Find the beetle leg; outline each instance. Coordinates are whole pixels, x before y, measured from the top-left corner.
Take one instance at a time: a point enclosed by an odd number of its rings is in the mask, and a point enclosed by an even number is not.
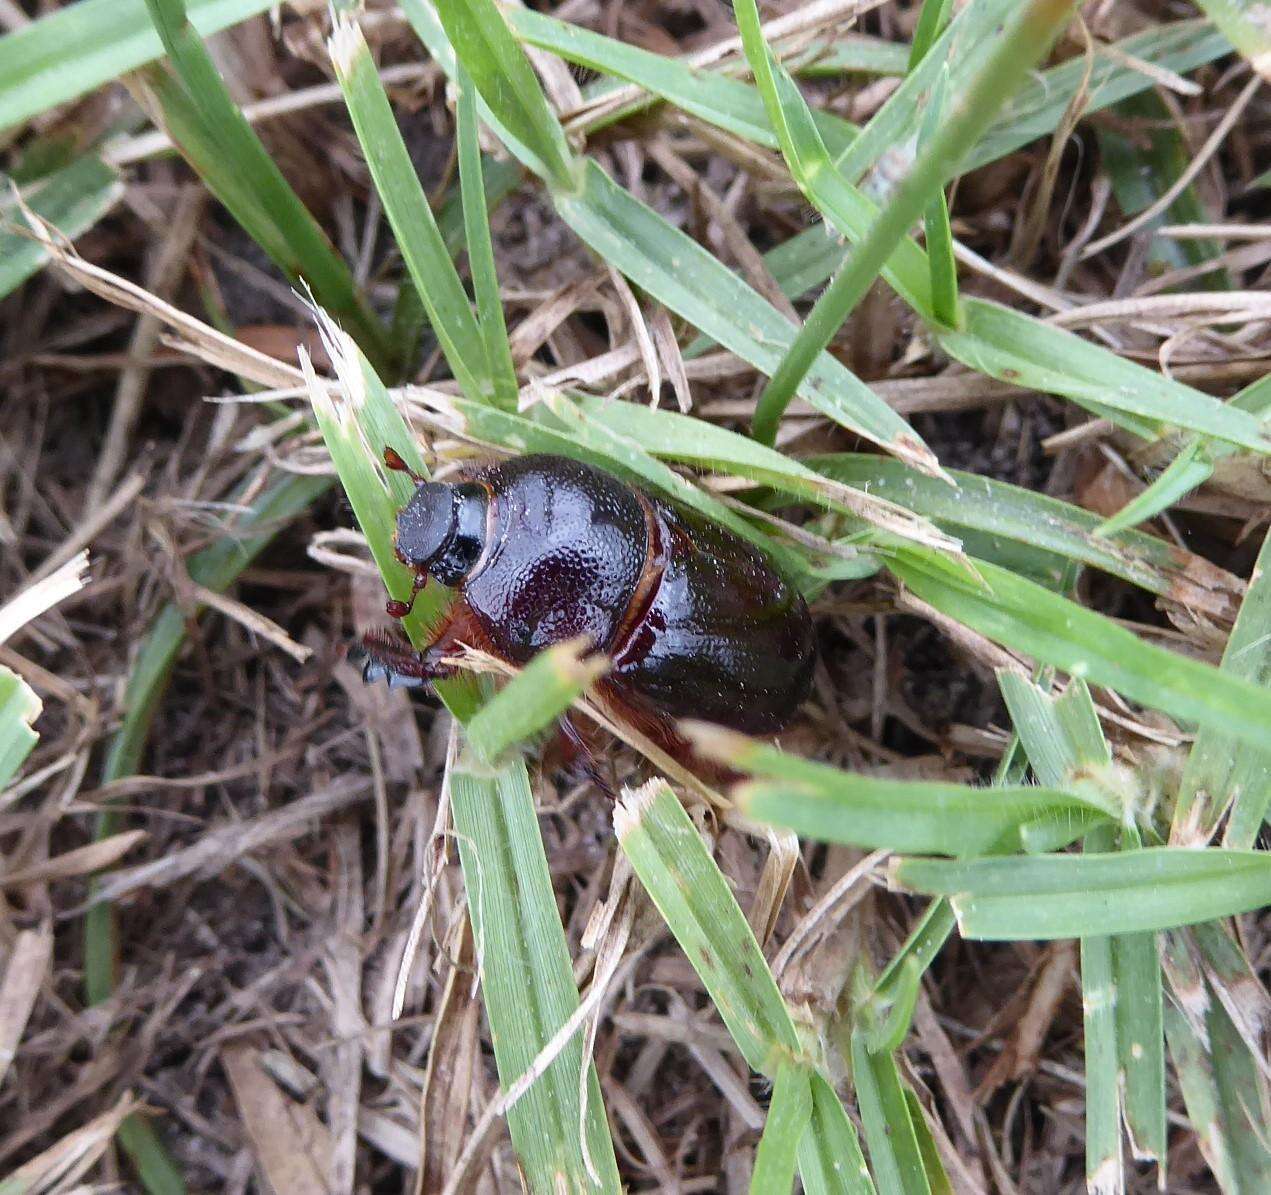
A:
[[[385,680],[390,688],[403,687],[414,688],[423,686],[434,680],[450,678],[458,671],[453,664],[442,663],[447,650],[435,645],[421,652],[400,647],[379,636],[366,635],[362,643],[362,677],[367,684]]]
[[[558,719],[559,732],[567,747],[562,763],[566,768],[575,767],[610,801],[615,804],[618,798],[614,786],[602,771],[600,763],[592,747],[569,716],[565,714]]]

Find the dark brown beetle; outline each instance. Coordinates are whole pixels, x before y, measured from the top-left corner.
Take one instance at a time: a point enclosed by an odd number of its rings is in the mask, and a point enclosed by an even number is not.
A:
[[[814,660],[814,635],[805,602],[755,547],[712,521],[641,491],[596,468],[561,456],[531,455],[478,467],[453,484],[418,479],[414,495],[397,517],[396,554],[416,575],[416,593],[431,576],[460,593],[438,638],[424,653],[396,649],[381,639],[368,639],[363,677],[414,686],[452,674],[443,662],[463,642],[519,666],[543,649],[582,634],[612,660],[612,670],[601,683],[605,696],[629,721],[674,743],[673,719],[688,715],[752,733],[772,732],[788,722],[809,691]],[[410,604],[390,601],[389,613],[401,618]],[[396,452],[387,451],[389,467],[406,469]]]

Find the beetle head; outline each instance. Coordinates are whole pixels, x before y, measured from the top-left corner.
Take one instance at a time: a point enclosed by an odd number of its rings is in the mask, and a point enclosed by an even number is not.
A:
[[[487,498],[484,488],[476,483],[453,484],[421,481],[407,505],[400,510],[397,518],[396,553],[400,560],[418,573],[428,573],[445,585],[452,586],[462,581],[480,558],[484,547]]]

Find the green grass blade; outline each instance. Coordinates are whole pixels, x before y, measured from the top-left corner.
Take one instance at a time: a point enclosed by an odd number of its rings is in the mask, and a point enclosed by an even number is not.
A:
[[[581,183],[552,190],[557,213],[590,248],[662,304],[764,373],[773,370],[796,331],[778,311],[703,247],[612,181],[593,160],[582,163]],[[800,395],[827,416],[921,470],[939,473],[938,461],[903,420],[834,357],[823,353],[799,388]],[[405,8],[411,23],[445,71],[458,77],[453,50],[422,0],[407,0]],[[497,115],[483,116],[514,153],[549,182],[553,179],[541,162],[498,123]],[[488,81],[474,75],[487,109],[493,114],[497,98],[485,93]]]
[[[948,23],[950,12],[950,0],[924,0],[913,36],[907,70],[913,71],[927,54]]]
[[[1139,422],[1124,425],[1150,438],[1180,426],[1264,453],[1271,451],[1271,434],[1252,416],[1097,346],[1067,331],[983,299],[966,299],[963,303],[963,324],[959,329],[938,331],[939,344],[952,356],[978,372],[1021,387],[1061,395],[1098,414],[1109,415],[1118,411]]]
[[[1181,75],[1230,53],[1231,42],[1207,20],[1186,20],[1150,25],[1142,31],[1112,44],[1105,53],[1097,46],[1090,74],[1086,115],[1102,111],[1155,85],[1151,77],[1138,69],[1135,62],[1147,62]],[[1054,131],[1081,85],[1087,66],[1084,55],[1077,55],[1037,75],[1027,83],[968,157],[967,169],[977,168],[1007,155],[1031,141]]]
[[[576,406],[562,397],[547,395],[544,402],[533,406],[528,416],[514,415],[486,405],[459,398],[432,399],[445,415],[444,424],[459,434],[518,452],[548,452],[595,464],[664,495],[724,525],[776,559],[779,565],[797,576],[802,564],[794,553],[756,529],[718,499],[688,481],[644,450],[639,443],[607,428],[603,422],[585,417]]]
[[[949,896],[964,937],[1000,940],[1078,937],[1095,924],[1111,933],[1135,933],[1187,925],[1250,911],[1271,903],[1271,853],[1223,849],[1149,848],[1105,854],[985,858],[963,861],[904,859],[893,863],[893,878],[904,887],[929,894]]]
[[[954,1195],[954,1190],[943,1165],[936,1142],[916,1092],[907,1085],[903,1088],[925,1173],[933,1195]]]
[[[173,140],[208,187],[293,283],[309,285],[319,302],[337,317],[381,370],[391,360],[386,329],[359,295],[349,268],[289,184],[231,97],[197,30],[188,19],[184,0],[145,0],[177,77],[155,67],[144,74]]]
[[[1184,769],[1173,821],[1172,840],[1182,843],[1207,841],[1225,810],[1231,807],[1223,842],[1232,848],[1252,848],[1271,803],[1271,747],[1238,740],[1219,726],[1205,726],[1198,733]],[[1267,537],[1258,556],[1246,596],[1227,644],[1221,666],[1222,673],[1258,686],[1264,693],[1271,689],[1271,536]]]
[[[851,1034],[851,1053],[853,1076],[871,1167],[881,1189],[891,1195],[932,1195],[910,1114],[910,1109],[894,1058],[890,1052],[873,1053],[867,1048],[865,1031],[858,1029]]]
[[[1234,587],[1235,579],[1218,573],[1198,556],[1180,557],[1174,546],[1154,536],[1135,531],[1103,534],[1099,517],[1079,507],[1024,488],[967,472],[949,471],[956,489],[903,468],[899,464],[866,454],[833,454],[805,458],[803,463],[812,470],[905,507],[960,535],[976,531],[985,545],[1004,539],[1046,552],[1045,568],[1051,589],[1058,586],[1070,562],[1091,565],[1151,592],[1228,617],[1233,613],[1224,581]]]
[[[1193,437],[1152,483],[1114,515],[1105,520],[1098,529],[1098,535],[1110,535],[1141,524],[1169,510],[1172,506],[1209,479],[1214,471],[1214,465],[1203,451],[1203,440]]]
[[[641,85],[652,95],[752,143],[777,149],[778,143],[767,118],[761,98],[753,87],[718,73],[694,69],[683,62],[663,56],[525,8],[509,10],[508,19],[518,37],[530,45],[553,52],[567,61]],[[854,126],[829,113],[817,113],[816,119],[823,136],[833,144],[846,144],[857,134]],[[647,102],[605,113],[603,121],[582,121],[582,127],[589,133],[644,106]]]
[[[1081,937],[1080,948],[1086,1091],[1086,1169],[1087,1189],[1098,1194],[1124,1191],[1120,1129],[1121,1125],[1117,1041],[1117,992],[1113,940],[1109,935],[1087,935]],[[1106,827],[1090,834],[1086,849],[1107,851],[1115,848],[1115,828]]]
[[[1020,828],[1038,821],[1051,822],[1072,839],[1088,830],[1090,821],[1105,818],[1106,810],[1077,793],[1026,786],[980,788],[939,781],[904,781],[859,775],[796,756],[736,733],[701,722],[680,723],[700,753],[733,769],[762,778],[743,783],[733,793],[739,807],[751,817],[783,825],[803,835],[867,848],[961,856],[1021,849]]]
[[[932,316],[936,324],[956,326],[959,308],[957,270],[947,200],[942,187],[928,205],[923,216],[925,246],[929,265]],[[943,115],[948,87],[949,73],[947,67],[938,78],[927,107],[918,145],[920,153],[933,137]],[[938,0],[927,0],[920,20],[919,33],[929,10],[942,7]],[[916,32],[914,45],[916,51],[918,44]]]
[[[1202,1152],[1223,1192],[1245,1195],[1266,1190],[1271,1182],[1271,1100],[1259,1060],[1242,1038],[1228,1012],[1190,960],[1170,954],[1172,982],[1177,992],[1180,985],[1177,969],[1181,965],[1191,1004],[1169,1003],[1164,1010],[1166,1034],[1179,1086]]]
[[[523,50],[516,40],[499,8],[490,0],[437,0],[436,12],[459,61],[472,79],[502,128],[535,157],[538,172],[554,186],[570,190],[575,184],[575,163],[563,131]]]
[[[1125,696],[1180,719],[1221,730],[1257,747],[1264,744],[1271,729],[1271,692],[1210,666],[1149,644],[1107,618],[1008,571],[979,560],[973,562],[984,582],[983,589],[948,571],[936,557],[921,558],[916,549],[906,547],[888,558],[888,567],[924,601],[992,639],[1094,684],[1109,687]]]
[[[450,775],[452,808],[479,954],[486,1009],[491,1025],[500,1077],[505,1091],[519,1081],[578,1007],[578,998],[523,761],[492,770],[467,752]],[[393,555],[392,531],[396,510],[412,484],[405,476],[385,470],[380,455],[385,444],[395,448],[414,469],[423,471],[418,447],[383,385],[347,335],[322,318],[320,328],[341,384],[338,406],[302,356],[314,410],[342,482],[388,588],[395,598],[408,596],[412,579]],[[576,1034],[507,1111],[513,1139],[533,1189],[551,1190],[556,1178],[569,1190],[591,1189],[586,1158],[600,1176],[600,1190],[618,1191],[616,1164],[594,1072],[587,1069],[587,1116],[583,1120],[578,1096],[583,1067],[581,1038]],[[448,596],[430,585],[403,624],[418,647],[428,640],[427,620],[438,616]],[[472,718],[478,702],[473,687],[462,679],[436,684],[437,691],[461,720]],[[489,729],[481,743],[497,747],[497,731]]]
[[[501,1082],[505,1092],[533,1067],[538,1056],[578,1008],[578,997],[525,766],[519,759],[494,772],[462,759],[449,776],[453,817],[479,962],[482,991]],[[508,1125],[531,1191],[620,1191],[620,1182],[595,1071],[583,1057],[582,1035],[578,1032],[508,1110]],[[587,1065],[585,1117],[580,1104],[580,1080]],[[588,1175],[588,1157],[600,1180],[594,1183]]]
[[[812,1110],[810,1123],[800,1142],[798,1157],[800,1175],[806,1195],[875,1195],[875,1189],[855,1129],[835,1091],[821,1074],[815,1072],[811,1079]]]
[[[354,514],[364,534],[391,599],[409,602],[414,590],[414,574],[395,557],[394,539],[397,510],[409,499],[414,485],[407,475],[384,467],[384,448],[393,448],[414,471],[425,476],[427,471],[415,439],[376,372],[349,335],[338,328],[325,313],[318,311],[318,327],[340,383],[340,393],[334,398],[315,375],[306,353],[301,358],[314,414]],[[454,597],[449,590],[437,584],[429,584],[416,598],[411,612],[399,622],[415,648],[426,647]],[[434,684],[437,694],[457,718],[466,719],[475,710],[478,700],[475,683],[467,676]]]
[[[457,144],[465,238],[481,333],[484,341],[496,402],[507,409],[516,409],[518,386],[504,317],[486,202],[486,191],[478,133],[477,92],[470,79],[461,73],[456,104]]]
[[[1096,711],[1084,682],[1076,680],[1062,697],[1055,697],[1019,674],[1008,670],[998,670],[997,678],[1016,733],[1040,782],[1051,787],[1061,787],[1072,782],[1079,773],[1108,766],[1111,756],[1099,725]]]
[[[1198,5],[1246,59],[1253,63],[1254,69],[1265,76],[1268,62],[1271,58],[1271,30],[1268,26],[1265,5],[1255,0],[1197,0]]]
[[[1178,178],[1189,164],[1190,151],[1164,102],[1155,93],[1149,92],[1126,99],[1115,107],[1118,122],[1096,125],[1101,162],[1113,184],[1113,194],[1124,217],[1128,218],[1151,206]],[[1222,249],[1218,242],[1200,238],[1184,240],[1153,236],[1149,240],[1146,267],[1150,274],[1199,265],[1218,256]],[[1209,215],[1193,186],[1189,186],[1161,213],[1142,227],[1142,236],[1165,224],[1205,222]],[[1197,282],[1201,288],[1230,288],[1224,271],[1216,270],[1203,275]]]
[[[330,55],[360,144],[409,273],[456,379],[470,397],[493,401],[495,389],[485,341],[467,295],[416,174],[362,32],[350,17],[341,17],[330,41]]]
[[[682,805],[665,782],[655,780],[637,790],[625,790],[614,817],[619,845],[702,981],[751,1069],[774,1078],[783,1063],[801,1061],[802,1049],[791,1018],[752,931],[728,885]]]
[[[868,482],[847,490],[778,451],[732,431],[680,413],[580,394],[575,403],[589,420],[603,424],[608,430],[634,441],[651,454],[714,472],[730,472],[840,513],[852,519],[854,526],[924,542],[956,554],[959,546],[924,519],[914,516],[902,501],[880,500],[871,493]],[[915,475],[897,462],[883,462],[894,466],[908,477]],[[934,481],[930,483],[947,492],[951,488]],[[867,458],[880,463],[878,455]]]
[[[1149,933],[1115,935],[1111,941],[1116,999],[1117,1054],[1122,1086],[1123,1119],[1133,1155],[1138,1160],[1153,1160],[1163,1167],[1166,1156],[1167,1138],[1162,979],[1155,934]]]
[[[752,1195],[782,1195],[791,1191],[794,1180],[799,1144],[811,1120],[812,1104],[809,1069],[792,1062],[783,1062],[778,1067],[765,1125],[757,1148],[750,1188]]]
[[[813,308],[805,324],[761,396],[752,427],[756,439],[772,443],[780,417],[812,363],[868,289],[894,249],[943,183],[953,174],[960,160],[987,128],[992,117],[1043,54],[1066,21],[1071,7],[1067,0],[1030,0],[1011,21],[986,63],[925,149],[920,153],[907,176]],[[755,11],[753,0],[738,0],[737,16]]]
[[[796,331],[778,311],[696,242],[613,182],[595,162],[588,160],[580,193],[556,196],[557,211],[567,224],[595,251],[653,297],[762,372],[772,373]],[[823,352],[800,383],[799,394],[825,415],[923,471],[938,471],[938,462],[907,423],[836,359]]]
[[[69,240],[73,240],[97,222],[121,197],[123,188],[116,172],[94,155],[85,155],[41,181],[38,189],[24,197],[32,211]],[[0,192],[0,298],[6,296],[39,270],[48,258],[47,252],[39,242],[17,230],[10,231],[4,226],[13,221],[7,201],[9,197]]]
[[[553,724],[586,689],[608,669],[608,661],[599,656],[583,659],[589,647],[585,639],[556,645],[540,653],[496,695],[486,702],[466,725],[466,741],[477,759],[492,765],[510,748]]]
[[[0,131],[12,127],[57,105],[92,91],[102,84],[161,56],[165,52],[144,0],[78,0],[0,39]],[[189,17],[200,34],[210,35],[270,8],[270,0],[188,0]]]
[[[6,667],[0,666],[0,789],[7,785],[36,744],[39,737],[31,726],[42,710],[42,704],[32,689],[16,674]]]

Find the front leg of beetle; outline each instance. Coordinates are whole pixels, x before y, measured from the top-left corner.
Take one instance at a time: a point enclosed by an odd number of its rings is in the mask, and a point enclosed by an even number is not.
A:
[[[455,665],[443,662],[445,658],[453,653],[454,644],[434,644],[420,653],[376,635],[368,634],[362,640],[362,679],[369,684],[385,679],[390,688],[404,687],[413,688],[421,687],[433,681],[453,677],[457,672]]]

